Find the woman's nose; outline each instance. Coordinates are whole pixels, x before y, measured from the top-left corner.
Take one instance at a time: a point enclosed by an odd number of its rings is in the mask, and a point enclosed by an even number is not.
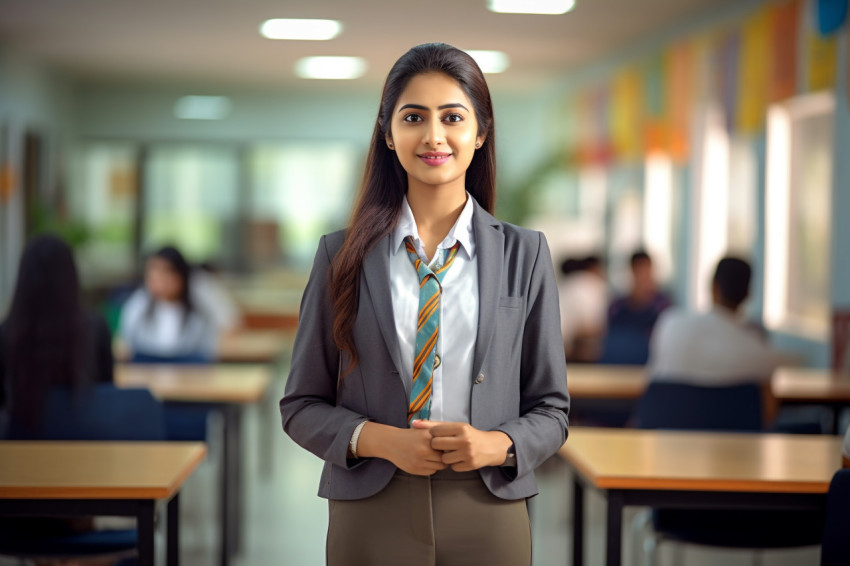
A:
[[[443,124],[438,121],[433,121],[426,129],[425,139],[423,140],[426,145],[436,146],[445,142],[445,134]]]

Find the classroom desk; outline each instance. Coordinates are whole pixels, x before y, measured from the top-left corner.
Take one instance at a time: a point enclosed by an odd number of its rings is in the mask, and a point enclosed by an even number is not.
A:
[[[261,330],[244,328],[224,335],[220,340],[216,355],[218,363],[273,363],[289,349],[294,339],[293,331],[279,330]],[[113,345],[113,349],[116,360],[120,362],[127,362],[130,358],[130,351],[126,344],[120,339],[116,339]]]
[[[606,566],[621,565],[622,516],[624,507],[633,505],[690,508],[818,509],[823,507],[831,478],[841,464],[841,437],[819,435],[731,434],[572,427],[567,441],[558,453],[574,471],[573,502],[573,566],[584,565],[583,539],[584,527],[584,487],[600,491],[606,499],[607,513],[606,540]]]
[[[224,422],[222,487],[221,494],[221,565],[227,565],[230,557],[238,551],[241,545],[243,499],[241,495],[242,462],[243,458],[241,446],[241,412],[244,405],[260,401],[264,396],[271,381],[271,369],[265,365],[182,365],[142,364],[117,364],[115,370],[115,383],[120,387],[144,387],[150,389],[154,396],[164,401],[209,404],[221,414]]]
[[[833,373],[830,369],[819,369],[795,367],[779,367],[773,375],[771,386],[774,395],[782,404],[797,404],[820,405],[828,407],[833,412],[832,425],[832,433],[837,434],[838,421],[841,410],[850,406],[850,375]]]
[[[642,366],[610,365],[599,364],[567,364],[567,379],[570,396],[577,399],[626,399],[635,400],[641,396],[646,386],[646,368]]]
[[[131,516],[137,518],[138,540],[138,558],[140,566],[153,566],[155,559],[155,519],[157,503],[167,503],[167,565],[179,565],[179,492],[184,482],[206,455],[206,446],[201,443],[125,442],[33,442],[1,441],[0,446],[0,516],[79,516],[92,515]]]
[[[293,288],[282,286],[237,285],[230,288],[242,312],[243,323],[246,328],[259,329],[294,330],[298,325],[300,302],[305,282]]]

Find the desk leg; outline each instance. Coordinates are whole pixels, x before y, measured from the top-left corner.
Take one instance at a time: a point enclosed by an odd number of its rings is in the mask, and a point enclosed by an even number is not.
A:
[[[139,501],[136,515],[138,536],[138,566],[154,566],[155,562],[155,509],[156,503],[153,501]]]
[[[238,552],[241,537],[239,532],[242,518],[241,508],[242,500],[240,496],[241,482],[241,415],[239,406],[231,405],[222,405],[222,412],[224,419],[223,460],[223,471],[221,499],[221,566],[227,566],[230,558]]]
[[[168,566],[179,566],[179,492],[172,497],[167,506],[167,562]]]
[[[621,494],[610,490],[607,494],[607,516],[606,539],[606,566],[620,566],[622,559],[622,536],[623,498]]]
[[[572,562],[573,566],[583,566],[584,526],[584,488],[577,476],[575,476],[573,482],[572,521],[573,537],[572,535],[573,550]]]

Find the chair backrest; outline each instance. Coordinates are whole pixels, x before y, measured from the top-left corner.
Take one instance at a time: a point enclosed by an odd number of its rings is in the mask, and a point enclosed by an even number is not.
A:
[[[837,471],[831,482],[828,494],[824,532],[821,553],[821,566],[845,566],[850,564],[850,468]]]
[[[602,351],[598,363],[613,365],[645,365],[649,356],[649,336],[645,330],[637,328],[623,327],[611,327],[607,332],[602,342]]]
[[[214,361],[212,358],[201,354],[188,354],[172,356],[163,356],[148,354],[134,353],[130,359],[130,363],[158,363],[174,365],[209,364]]]
[[[651,381],[637,405],[635,423],[637,428],[650,429],[701,430],[747,432],[754,432],[762,430],[762,399],[759,385],[755,383],[717,387],[699,386],[669,381]]]
[[[162,403],[155,399],[147,389],[120,389],[111,384],[99,384],[91,388],[76,392],[67,388],[54,388],[50,393],[44,412],[41,427],[32,432],[10,422],[8,437],[12,439],[117,441],[160,441],[166,439],[164,410]]]

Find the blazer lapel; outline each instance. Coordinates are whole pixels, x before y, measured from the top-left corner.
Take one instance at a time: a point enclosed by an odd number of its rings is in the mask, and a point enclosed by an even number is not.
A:
[[[399,344],[396,333],[395,322],[392,306],[392,296],[390,287],[389,252],[391,237],[387,235],[373,247],[364,259],[363,266],[364,277],[383,338],[397,372],[402,380],[408,397],[413,385],[403,372],[399,371],[402,366]]]
[[[483,362],[490,345],[494,329],[500,289],[504,259],[504,235],[499,229],[500,223],[476,202],[473,218],[473,228],[475,240],[479,281],[479,322],[477,339],[474,350],[473,375],[480,373]]]

